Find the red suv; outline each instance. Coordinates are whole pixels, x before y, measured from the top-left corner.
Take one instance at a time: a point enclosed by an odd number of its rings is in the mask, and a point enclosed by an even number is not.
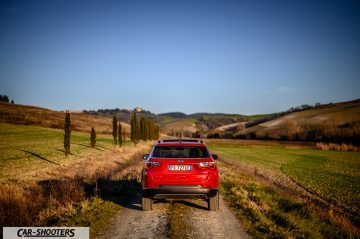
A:
[[[208,207],[210,211],[216,211],[219,207],[219,196],[218,192],[219,178],[219,171],[216,163],[217,155],[211,154],[202,140],[159,140],[152,149],[150,154],[144,155],[145,165],[142,175],[142,206],[144,211],[152,210],[152,200],[161,199],[183,199],[200,197],[208,200]]]

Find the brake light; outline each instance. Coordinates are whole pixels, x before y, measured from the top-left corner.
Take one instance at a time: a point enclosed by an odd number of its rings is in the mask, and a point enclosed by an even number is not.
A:
[[[205,168],[209,168],[214,169],[216,164],[214,163],[216,162],[200,162],[199,165],[200,167]]]
[[[147,162],[145,163],[146,167],[146,168],[150,168],[157,167],[161,166],[161,162]]]

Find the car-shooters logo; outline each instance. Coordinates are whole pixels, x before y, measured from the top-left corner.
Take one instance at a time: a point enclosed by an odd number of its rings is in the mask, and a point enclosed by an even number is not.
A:
[[[31,238],[44,239],[52,238],[50,239],[58,238],[85,239],[89,239],[89,227],[3,227],[3,238],[6,239]]]

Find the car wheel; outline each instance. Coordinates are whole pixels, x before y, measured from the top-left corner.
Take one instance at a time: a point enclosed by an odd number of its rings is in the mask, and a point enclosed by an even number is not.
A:
[[[146,198],[142,197],[142,207],[143,211],[148,211],[152,210],[152,199],[150,198]]]
[[[217,211],[219,208],[219,194],[217,191],[217,194],[215,196],[208,199],[208,209],[211,211]]]

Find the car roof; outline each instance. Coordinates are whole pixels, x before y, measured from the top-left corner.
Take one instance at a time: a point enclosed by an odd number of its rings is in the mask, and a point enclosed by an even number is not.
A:
[[[199,146],[203,147],[206,146],[204,142],[202,140],[190,139],[166,139],[164,140],[158,140],[156,146]]]

